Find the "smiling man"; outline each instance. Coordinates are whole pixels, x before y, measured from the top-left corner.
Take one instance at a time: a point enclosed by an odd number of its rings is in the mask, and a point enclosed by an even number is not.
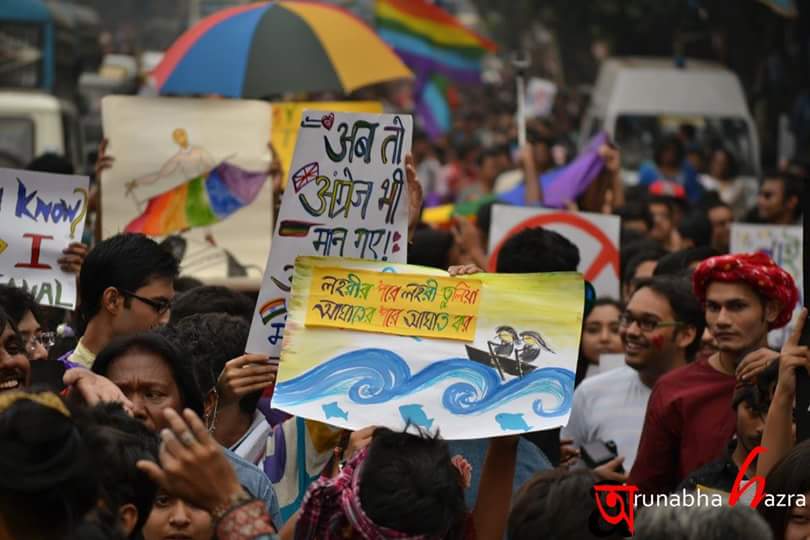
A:
[[[693,288],[698,299],[704,303],[706,323],[716,342],[718,352],[709,357],[664,375],[656,384],[649,401],[637,458],[630,476],[630,482],[637,485],[642,492],[658,493],[671,491],[686,475],[721,456],[736,427],[736,413],[729,407],[737,380],[752,380],[778,358],[778,353],[767,348],[767,335],[769,330],[782,327],[789,322],[798,294],[793,278],[763,253],[719,256],[708,259],[699,265],[693,276]]]
[[[13,320],[22,339],[27,353],[32,361],[46,360],[48,356],[48,347],[52,338],[53,334],[42,330],[40,323],[40,315],[38,306],[32,295],[23,289],[7,285],[0,285],[0,305]]]
[[[585,379],[575,391],[570,421],[561,434],[565,438],[571,438],[575,446],[600,441],[615,441],[619,456],[624,457],[623,467],[628,471],[634,463],[649,397],[655,382],[664,374],[683,365],[692,358],[699,346],[704,324],[702,311],[686,280],[668,276],[643,279],[621,316],[619,331],[625,351],[625,366]]]
[[[119,234],[101,242],[92,249],[85,260],[79,275],[79,297],[78,310],[84,332],[75,350],[59,359],[69,367],[77,365],[90,367],[98,353],[115,338],[134,334],[152,329],[169,321],[171,304],[175,294],[173,283],[179,272],[178,262],[172,255],[146,236],[137,234]]]

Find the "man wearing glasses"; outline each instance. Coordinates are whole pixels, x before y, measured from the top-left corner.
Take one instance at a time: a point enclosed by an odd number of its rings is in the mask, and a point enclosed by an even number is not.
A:
[[[115,338],[150,330],[169,321],[171,304],[175,294],[173,283],[179,272],[178,262],[172,255],[146,236],[133,234],[119,234],[101,242],[92,249],[83,263],[79,276],[79,294],[78,311],[81,337],[75,350],[59,359],[69,367],[77,365],[90,367],[98,353]]]
[[[798,295],[793,278],[763,253],[718,256],[707,259],[696,268],[693,277],[693,287],[696,298],[703,303],[707,325],[717,344],[717,353],[667,374],[657,382],[649,401],[637,457],[629,481],[645,493],[669,493],[691,472],[722,456],[736,428],[736,413],[729,407],[736,385],[752,381],[778,358],[780,354],[767,348],[767,331],[785,326],[790,320]]]
[[[661,376],[691,360],[699,347],[704,325],[702,310],[685,279],[668,276],[641,279],[620,319],[619,331],[625,350],[625,366],[585,379],[575,391],[570,420],[562,433],[563,438],[572,438],[575,448],[591,443],[612,441],[616,444],[618,455],[610,467],[617,469],[620,464],[627,472],[633,466],[644,422],[644,416],[653,385]],[[623,473],[617,473],[611,478],[618,481],[627,480]]]
[[[27,355],[33,361],[48,360],[48,350],[53,344],[55,336],[53,332],[43,332],[40,324],[41,316],[38,305],[32,295],[23,289],[7,285],[0,285],[0,305],[12,319],[16,325]]]

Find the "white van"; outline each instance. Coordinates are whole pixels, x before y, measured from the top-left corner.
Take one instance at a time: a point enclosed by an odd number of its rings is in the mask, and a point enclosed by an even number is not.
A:
[[[82,171],[82,158],[80,150],[80,131],[76,109],[72,104],[48,94],[36,91],[0,91],[0,167],[23,168],[36,157],[47,152],[51,152],[66,156],[71,161],[78,172]]]
[[[590,104],[582,120],[579,145],[581,149],[596,132],[606,130],[622,151],[622,165],[625,181],[629,184],[636,184],[638,165],[647,160],[652,160],[656,144],[663,138],[676,132],[681,124],[689,124],[696,129],[696,141],[705,147],[718,140],[738,158],[739,179],[756,182],[760,172],[758,138],[742,87],[736,75],[719,64],[691,59],[686,59],[684,67],[677,67],[672,59],[624,57],[607,59],[603,64],[592,93]]]

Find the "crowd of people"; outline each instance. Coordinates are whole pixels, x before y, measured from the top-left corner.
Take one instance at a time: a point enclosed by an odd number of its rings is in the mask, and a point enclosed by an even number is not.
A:
[[[87,246],[70,245],[59,264],[76,275],[79,297],[74,314],[42,307],[23,289],[0,285],[0,535],[15,540],[63,538],[167,540],[329,539],[556,539],[624,537],[620,529],[599,532],[598,511],[607,501],[594,496],[594,485],[633,486],[641,496],[634,532],[638,538],[797,539],[810,535],[808,446],[794,435],[795,372],[810,367],[810,352],[798,342],[807,313],[803,310],[790,337],[776,348],[768,342],[769,331],[787,326],[801,297],[793,277],[765,254],[729,254],[731,222],[789,225],[801,222],[810,167],[798,159],[764,174],[758,186],[737,184],[734,155],[721,145],[699,148],[684,130],[662,142],[653,159],[640,167],[636,186],[624,183],[620,149],[608,142],[597,149],[602,171],[566,207],[570,210],[615,214],[621,218],[621,298],[601,297],[586,303],[570,421],[563,428],[486,440],[444,441],[440,434],[410,426],[404,432],[373,426],[352,433],[274,410],[271,399],[277,366],[262,356],[244,352],[255,301],[243,293],[180,276],[179,263],[166,247],[142,235],[120,234]],[[453,275],[473,274],[491,266],[497,273],[575,272],[582,258],[581,248],[554,231],[529,228],[507,239],[490,265],[487,241],[493,206],[502,194],[524,184],[524,206],[543,205],[541,175],[572,160],[572,152],[547,123],[531,122],[525,148],[514,148],[516,125],[508,115],[463,116],[449,137],[438,143],[417,132],[407,170],[411,224],[408,262],[446,269]],[[647,502],[649,496],[682,492],[730,493],[761,476],[766,494],[795,494],[789,505],[671,507]],[[422,207],[450,203],[458,210],[446,223],[419,223]],[[624,366],[600,371],[600,357],[623,354]],[[102,152],[98,167],[111,159]]]

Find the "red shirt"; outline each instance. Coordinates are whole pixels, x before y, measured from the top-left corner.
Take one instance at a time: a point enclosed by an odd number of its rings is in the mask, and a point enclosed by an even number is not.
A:
[[[707,360],[703,359],[665,374],[656,382],[649,400],[642,434],[636,459],[628,483],[637,485],[642,493],[667,493],[675,489],[679,482],[692,472],[722,455],[728,442],[736,431],[736,415],[731,405],[735,386],[735,377],[721,373],[709,365]]]

